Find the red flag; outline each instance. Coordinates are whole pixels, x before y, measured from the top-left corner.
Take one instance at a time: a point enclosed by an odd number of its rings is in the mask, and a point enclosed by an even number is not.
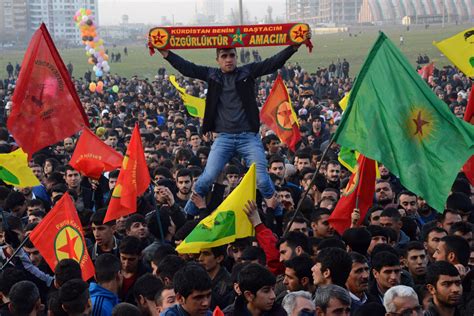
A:
[[[430,64],[424,66],[420,69],[418,71],[422,78],[427,80],[430,77],[428,76],[432,76],[434,72],[434,63],[430,63]]]
[[[25,55],[12,99],[13,104],[7,124],[8,128],[18,145],[30,156],[37,151],[47,146],[58,142],[76,133],[88,124],[88,120],[72,82],[66,69],[45,25],[43,23],[34,34]]]
[[[105,143],[92,132],[88,128],[84,128],[81,136],[78,141],[74,152],[69,163],[73,168],[79,171],[84,175],[95,179],[99,179],[102,173],[106,171],[111,171],[121,167],[123,156]]]
[[[351,214],[356,207],[360,210],[360,217],[359,224],[361,224],[370,206],[372,205],[375,188],[376,172],[375,161],[368,158],[362,155],[360,155],[358,159],[358,164],[355,171],[351,176],[342,196],[329,218],[329,221],[332,227],[342,235],[345,230],[351,227]],[[358,199],[358,205],[356,205]]]
[[[53,271],[60,260],[65,259],[75,259],[81,266],[83,280],[86,281],[95,275],[95,271],[94,266],[88,253],[80,220],[72,200],[68,193],[65,193],[61,199],[56,204],[41,222],[34,228],[29,237],[32,242],[39,251],[50,267]]]
[[[472,124],[474,124],[474,83],[471,88],[470,94],[468,99],[468,103],[464,114],[464,120],[471,123]],[[463,170],[471,185],[474,185],[474,156],[471,156],[469,160],[467,161],[463,167]]]
[[[218,307],[220,306],[216,306],[213,312],[212,316],[224,316],[224,314],[220,308]]]
[[[269,128],[273,130],[283,143],[287,144],[290,149],[294,152],[297,144],[301,139],[297,118],[292,106],[286,87],[280,75],[279,74],[274,83],[267,99],[261,110],[260,115],[261,121],[266,124]]]
[[[118,177],[117,182],[110,201],[104,223],[132,213],[136,213],[137,201],[137,197],[141,195],[146,191],[151,180],[145,158],[138,125],[135,125],[129,145],[125,156],[123,160],[122,167]]]

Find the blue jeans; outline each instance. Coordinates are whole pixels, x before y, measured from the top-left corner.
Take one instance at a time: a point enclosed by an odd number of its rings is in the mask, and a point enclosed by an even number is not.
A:
[[[243,157],[247,166],[256,162],[257,187],[265,199],[273,196],[275,189],[267,170],[267,162],[264,149],[258,133],[254,133],[246,132],[237,134],[220,133],[212,145],[205,169],[198,179],[193,190],[200,196],[205,197],[208,193],[215,180],[222,171],[226,163],[237,153]],[[189,199],[184,209],[187,214],[192,215],[198,215],[198,209]]]

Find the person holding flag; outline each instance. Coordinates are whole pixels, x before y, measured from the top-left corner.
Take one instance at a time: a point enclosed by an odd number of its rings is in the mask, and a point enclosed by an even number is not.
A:
[[[208,82],[208,91],[202,129],[202,133],[217,132],[219,135],[212,146],[208,161],[204,171],[196,183],[193,193],[203,197],[207,195],[214,181],[232,156],[237,153],[245,159],[247,164],[256,163],[257,179],[257,186],[269,205],[274,206],[277,202],[274,186],[267,172],[267,164],[264,149],[258,133],[260,125],[258,107],[255,94],[255,79],[261,76],[273,73],[283,66],[288,59],[298,50],[301,43],[287,47],[277,54],[263,61],[237,67],[237,53],[234,47],[216,49],[216,60],[218,68],[196,65],[168,50],[160,49],[161,55],[177,70],[185,76],[202,80]],[[198,209],[190,199],[185,206],[185,210],[188,215],[194,216],[198,214]],[[304,35],[308,40],[311,36],[311,32],[308,28]]]

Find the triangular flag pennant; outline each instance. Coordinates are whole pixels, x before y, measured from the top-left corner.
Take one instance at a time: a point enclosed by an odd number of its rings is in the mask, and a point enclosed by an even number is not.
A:
[[[33,153],[49,145],[57,143],[81,130],[85,126],[89,126],[88,120],[71,79],[45,25],[43,23],[38,30],[34,33],[25,55],[12,99],[13,105],[7,122],[7,126],[18,145],[31,157]]]
[[[256,169],[255,164],[252,164],[248,171],[239,184],[212,214],[203,219],[176,249],[180,253],[199,253],[202,249],[216,247],[230,243],[239,238],[245,238],[254,234],[253,227],[244,211],[244,208],[248,201],[255,201],[256,197]]]
[[[220,306],[216,306],[216,307],[213,312],[212,316],[224,316],[224,314],[220,308],[218,307]]]
[[[81,267],[83,280],[87,281],[94,276],[95,272],[94,266],[88,253],[81,223],[73,202],[68,193],[65,193],[46,216],[33,230],[28,236],[53,271],[60,260],[65,259],[72,259],[78,262]]]
[[[144,194],[148,187],[151,180],[145,157],[138,125],[135,125],[130,142],[125,155],[115,188],[114,188],[104,221],[104,223],[135,212],[137,211],[137,199],[140,195]]]
[[[351,176],[347,185],[343,193],[334,210],[330,216],[329,221],[332,227],[342,235],[351,225],[351,215],[354,209],[358,207],[360,214],[360,224],[364,219],[369,207],[372,205],[375,188],[376,173],[375,171],[376,165],[374,161],[359,154],[358,165],[355,171]]]
[[[40,185],[40,182],[29,167],[28,164],[28,159],[26,153],[20,148],[13,152],[6,154],[0,154],[0,178],[6,183],[13,186],[22,188],[27,187],[31,187]]]
[[[97,180],[103,172],[115,170],[121,166],[123,160],[123,156],[105,143],[87,128],[84,128],[82,133],[78,141],[74,152],[69,162],[71,166],[82,174]]]
[[[176,89],[180,95],[187,110],[190,115],[195,117],[204,118],[205,108],[205,99],[199,98],[186,93],[185,89],[179,86],[174,75],[170,75],[169,79],[171,83]]]
[[[272,130],[273,130],[283,143],[284,143],[294,152],[297,144],[301,139],[301,133],[300,135],[298,120],[293,108],[285,85],[281,76],[282,75],[278,75],[274,83],[267,99],[260,112],[260,120],[264,123]]]

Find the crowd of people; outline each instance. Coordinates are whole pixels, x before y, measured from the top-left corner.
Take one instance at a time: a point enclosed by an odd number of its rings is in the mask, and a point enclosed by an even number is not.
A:
[[[409,191],[380,163],[380,176],[375,185],[374,203],[360,227],[356,221],[340,236],[327,221],[346,188],[350,172],[337,161],[340,146],[330,141],[343,113],[338,103],[353,85],[346,59],[318,69],[304,69],[294,61],[278,67],[269,74],[255,79],[253,92],[259,107],[264,103],[278,74],[283,77],[298,118],[302,139],[293,154],[270,129],[260,124],[255,135],[266,156],[265,173],[276,193],[259,192],[256,202],[248,202],[245,212],[255,229],[255,236],[236,240],[226,245],[202,250],[197,254],[178,254],[175,249],[201,220],[208,215],[236,188],[249,166],[242,154],[233,155],[206,190],[200,195],[195,186],[208,164],[220,135],[196,118],[188,114],[165,69],[161,67],[154,78],[146,79],[113,75],[105,76],[103,94],[89,92],[90,76],[72,78],[93,131],[107,144],[124,155],[135,123],[139,124],[146,159],[152,181],[146,193],[137,200],[137,213],[103,224],[104,218],[120,170],[105,173],[97,182],[86,177],[67,164],[74,151],[78,134],[33,155],[29,165],[42,185],[29,188],[15,188],[4,184],[0,185],[0,264],[5,263],[18,245],[38,224],[66,191],[73,197],[95,269],[94,279],[82,281],[80,265],[74,259],[64,259],[52,270],[30,240],[0,273],[0,315],[210,315],[217,306],[227,315],[372,315],[426,315],[433,316],[474,315],[474,297],[472,288],[474,261],[472,188],[463,173],[459,173],[443,213],[437,213],[422,198]],[[471,81],[451,67],[434,70],[427,83],[461,120],[466,108]],[[16,147],[5,125],[11,109],[17,75],[12,70],[0,84],[0,153],[9,153]],[[213,84],[180,75],[177,80],[188,93],[198,97],[215,97]],[[181,67],[175,55],[162,54],[174,67]],[[250,64],[249,68],[258,71],[258,64]],[[321,160],[325,148],[328,154]]]

